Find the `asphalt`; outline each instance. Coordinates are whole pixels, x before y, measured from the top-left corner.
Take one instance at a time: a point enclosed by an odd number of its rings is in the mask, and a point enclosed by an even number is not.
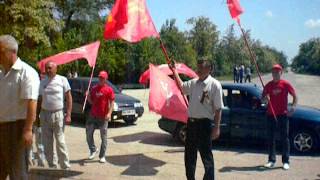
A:
[[[71,170],[67,171],[47,169],[40,169],[36,167],[31,168],[31,179],[75,179],[114,180],[128,179],[137,180],[151,179],[154,180],[181,180],[185,179],[184,159],[184,149],[182,145],[176,141],[168,134],[159,129],[157,122],[160,116],[148,111],[148,89],[143,90],[125,90],[124,93],[134,96],[141,100],[144,104],[145,110],[143,117],[138,120],[135,125],[127,126],[122,122],[110,123],[108,131],[108,145],[107,150],[106,163],[102,164],[98,162],[98,158],[91,160],[85,159],[89,156],[85,136],[85,129],[83,124],[78,119],[74,119],[72,125],[66,127],[65,131],[67,144],[71,161]],[[320,154],[304,156],[291,156],[290,162],[291,168],[287,172],[281,168],[281,157],[277,156],[277,163],[275,168],[271,169],[266,169],[261,166],[266,163],[267,157],[265,147],[261,146],[241,144],[215,144],[213,151],[215,162],[215,167],[216,179],[231,180],[269,179],[286,180],[286,179],[311,180],[320,179]],[[290,72],[284,75],[284,78],[289,80],[295,87],[298,93],[299,99],[299,104],[315,107],[320,109],[320,101],[317,100],[320,93],[320,77],[316,76],[298,75]],[[196,179],[202,179],[204,171],[200,156],[198,156],[196,175]],[[99,135],[99,131],[95,132],[96,145],[100,144]],[[265,82],[272,79],[270,75],[263,76]],[[258,79],[254,79],[254,82],[259,83]]]

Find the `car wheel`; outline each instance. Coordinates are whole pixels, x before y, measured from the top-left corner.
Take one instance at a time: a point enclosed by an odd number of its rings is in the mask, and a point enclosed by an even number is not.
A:
[[[182,124],[178,125],[178,126],[176,130],[175,136],[177,139],[178,140],[182,143],[185,144],[186,140],[186,135],[187,129],[186,124]]]
[[[316,137],[313,132],[312,132],[308,130],[301,130],[294,132],[291,138],[291,145],[293,149],[293,151],[300,153],[308,153],[313,151],[316,149],[317,145],[318,142]]]
[[[127,125],[133,125],[134,123],[135,121],[136,123],[137,119],[136,117],[125,117],[124,120]]]

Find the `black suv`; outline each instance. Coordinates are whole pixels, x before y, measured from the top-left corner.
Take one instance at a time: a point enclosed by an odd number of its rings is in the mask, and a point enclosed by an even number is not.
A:
[[[114,109],[112,115],[112,121],[122,119],[128,124],[132,124],[140,117],[141,117],[144,111],[144,108],[140,100],[124,94],[114,85],[109,81],[106,83],[113,89],[115,94],[115,98]],[[84,101],[85,97],[85,93],[88,87],[89,81],[89,77],[80,77],[78,78],[69,78],[68,80],[71,87],[71,91],[73,99],[73,103],[72,116],[75,116],[85,118],[87,117],[90,111],[90,104],[88,103],[86,104],[86,108],[83,114],[82,112],[82,108]],[[93,78],[92,81],[91,87],[95,85],[99,82],[98,78]]]

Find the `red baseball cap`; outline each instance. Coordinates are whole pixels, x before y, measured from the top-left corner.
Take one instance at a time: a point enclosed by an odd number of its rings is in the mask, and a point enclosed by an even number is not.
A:
[[[282,71],[283,68],[282,67],[280,64],[275,64],[274,66],[273,64],[272,70],[277,70]]]
[[[103,79],[108,79],[108,73],[105,71],[100,71],[98,77],[105,78]]]

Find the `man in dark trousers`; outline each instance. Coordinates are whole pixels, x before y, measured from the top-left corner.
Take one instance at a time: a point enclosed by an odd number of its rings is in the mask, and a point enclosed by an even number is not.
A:
[[[95,155],[98,151],[95,145],[93,136],[95,128],[98,128],[100,131],[101,143],[100,154],[99,152],[100,163],[106,163],[105,154],[107,146],[107,134],[108,122],[111,121],[111,116],[113,109],[114,104],[115,96],[114,92],[112,88],[106,84],[106,80],[108,79],[108,75],[106,71],[100,71],[99,76],[99,83],[91,88],[88,100],[91,105],[91,109],[90,114],[86,122],[86,130],[87,142],[90,152],[88,159],[94,159]]]
[[[272,74],[273,80],[267,83],[263,91],[262,97],[269,99],[267,114],[268,121],[269,143],[269,153],[268,162],[264,167],[270,168],[274,167],[276,160],[276,148],[275,137],[277,128],[279,128],[282,147],[282,161],[284,170],[289,170],[289,151],[290,147],[289,136],[289,122],[288,118],[295,110],[297,102],[297,97],[294,89],[288,81],[281,79],[282,69],[281,65],[277,64],[272,67]],[[291,107],[290,111],[288,111],[288,93],[293,97],[293,103]],[[272,108],[276,117],[275,119],[272,111]]]
[[[223,107],[222,90],[220,82],[211,76],[210,73],[212,69],[212,66],[210,62],[206,60],[199,60],[197,66],[197,73],[199,77],[183,83],[174,67],[174,75],[177,80],[179,85],[182,89],[184,94],[189,95],[189,100],[187,130],[185,149],[185,159],[186,175],[188,180],[195,180],[195,175],[197,156],[197,152],[199,150],[205,170],[204,178],[202,179],[209,180],[214,179],[214,161],[212,151],[212,140],[218,138],[220,134],[220,128],[221,112]],[[214,127],[212,126],[214,122]]]

